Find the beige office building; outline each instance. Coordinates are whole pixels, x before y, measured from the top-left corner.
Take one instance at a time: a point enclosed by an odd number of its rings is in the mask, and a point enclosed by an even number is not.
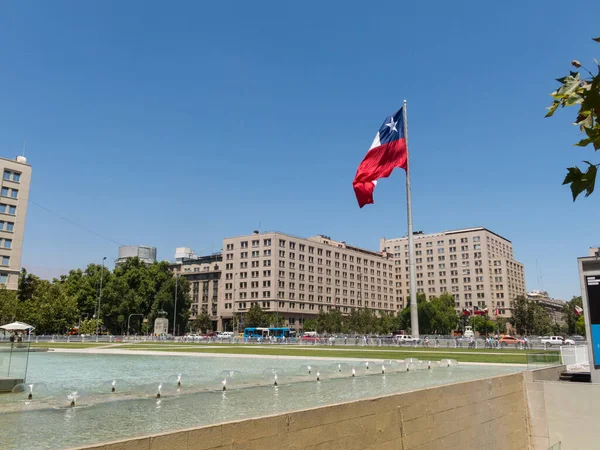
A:
[[[457,311],[466,308],[470,310],[488,308],[489,315],[494,319],[497,310],[500,317],[511,316],[511,302],[515,297],[526,294],[523,265],[514,259],[511,241],[483,227],[477,227],[430,234],[414,233],[417,292],[426,294],[428,299],[446,292],[453,294]],[[396,296],[397,303],[407,307],[410,303],[410,295],[408,237],[390,239],[381,238],[380,249],[393,255]]]
[[[277,232],[255,233],[251,235],[223,239],[223,271],[219,301],[219,329],[231,329],[232,316],[246,312],[255,303],[265,310],[284,318],[285,324],[300,330],[305,319],[316,317],[321,310],[339,309],[344,314],[350,314],[354,308],[367,308],[377,311],[397,311],[401,306],[395,301],[393,283],[393,263],[390,256],[351,246],[343,242],[335,241],[326,236],[302,238]]]
[[[3,173],[0,197],[0,283],[12,290],[17,290],[19,275],[21,268],[21,260],[31,175],[31,166],[26,163],[25,157],[20,156],[13,160],[0,158],[0,169]]]
[[[171,265],[171,269],[176,275],[185,277],[190,282],[190,295],[191,299],[190,314],[190,319],[193,320],[201,313],[207,313],[211,318],[214,324],[213,328],[217,329],[220,321],[218,309],[219,299],[219,286],[222,273],[222,255],[218,254],[206,256],[188,255],[178,258],[176,253],[176,262]]]

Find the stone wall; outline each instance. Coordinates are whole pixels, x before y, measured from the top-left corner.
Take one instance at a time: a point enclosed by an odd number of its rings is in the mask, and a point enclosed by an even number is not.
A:
[[[523,449],[529,448],[529,437],[526,394],[524,388],[523,375],[519,373],[425,389],[421,390],[271,416],[167,433],[86,447],[87,449],[108,450],[261,450],[275,449],[296,450],[357,450],[361,449],[382,450],[406,450]]]

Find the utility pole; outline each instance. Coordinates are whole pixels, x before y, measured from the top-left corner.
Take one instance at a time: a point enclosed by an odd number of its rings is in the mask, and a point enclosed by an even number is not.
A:
[[[99,293],[98,304],[98,306],[97,311],[98,315],[96,319],[96,342],[98,342],[99,322],[101,315],[101,309],[100,311],[101,306],[102,284],[103,280],[104,262],[106,259],[106,257],[103,257],[102,262]]]
[[[176,318],[177,310],[176,312],[177,304],[177,298],[178,282],[178,278],[179,274],[177,272],[175,275],[176,282],[175,287],[174,307],[174,311],[173,330],[174,339],[176,335]]]

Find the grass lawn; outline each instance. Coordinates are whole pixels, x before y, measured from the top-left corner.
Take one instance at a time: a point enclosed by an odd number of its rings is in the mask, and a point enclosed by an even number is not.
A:
[[[473,350],[465,349],[461,352],[457,349],[392,349],[382,350],[378,347],[372,348],[366,348],[329,350],[321,348],[311,348],[259,347],[252,346],[215,348],[200,346],[180,347],[175,349],[168,346],[134,345],[123,345],[118,348],[137,350],[174,351],[180,352],[226,354],[263,355],[316,357],[341,358],[403,359],[410,358],[437,360],[447,358],[455,359],[460,362],[510,363],[527,364],[526,352],[516,352]]]
[[[100,343],[90,342],[80,343],[76,342],[72,343],[62,342],[55,343],[47,342],[39,342],[37,343],[31,343],[31,348],[62,348],[83,349],[87,348],[100,347],[108,345],[107,343]]]

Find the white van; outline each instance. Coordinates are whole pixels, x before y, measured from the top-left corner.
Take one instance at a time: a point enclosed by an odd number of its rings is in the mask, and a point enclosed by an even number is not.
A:
[[[233,337],[234,333],[229,331],[224,331],[226,332],[221,332],[217,333],[217,338],[220,339],[229,339]]]

